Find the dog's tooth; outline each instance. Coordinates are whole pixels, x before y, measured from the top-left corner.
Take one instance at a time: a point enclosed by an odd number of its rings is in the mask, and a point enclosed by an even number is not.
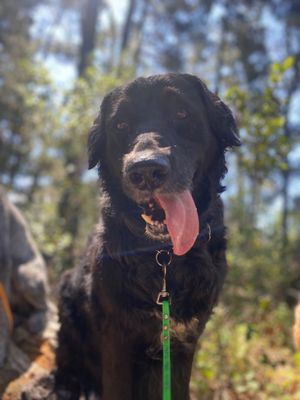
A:
[[[153,225],[155,223],[152,219],[151,216],[149,216],[145,214],[141,214],[142,219],[143,218],[146,223]]]

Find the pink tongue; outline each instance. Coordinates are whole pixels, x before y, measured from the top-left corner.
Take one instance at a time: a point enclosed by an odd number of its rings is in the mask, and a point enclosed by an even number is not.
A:
[[[178,255],[182,255],[189,251],[193,245],[199,233],[199,220],[197,210],[190,191],[187,190],[181,193],[169,196],[165,195],[157,195],[156,198],[165,212],[166,216],[165,222],[172,241],[174,254]]]

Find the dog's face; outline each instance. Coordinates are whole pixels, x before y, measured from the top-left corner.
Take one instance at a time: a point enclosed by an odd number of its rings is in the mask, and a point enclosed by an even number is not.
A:
[[[181,74],[168,74],[137,79],[126,86],[116,89],[104,98],[100,113],[89,134],[89,168],[93,167],[99,162],[109,179],[117,185],[128,198],[140,207],[140,221],[144,220],[146,234],[154,240],[172,241],[175,254],[184,254],[191,248],[199,232],[199,220],[196,206],[193,199],[193,190],[205,175],[209,174],[217,158],[224,155],[224,149],[239,144],[236,127],[230,110],[218,97],[212,94],[200,80],[193,76]]]

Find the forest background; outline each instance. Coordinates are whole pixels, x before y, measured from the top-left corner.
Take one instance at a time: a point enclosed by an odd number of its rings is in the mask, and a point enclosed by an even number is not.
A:
[[[235,154],[227,154],[231,172],[224,181],[228,189],[224,197],[230,239],[228,257],[231,268],[220,305],[208,326],[194,363],[192,389],[196,399],[300,399],[300,357],[292,343],[293,310],[300,297],[300,1],[293,0],[126,0],[1,0],[0,8],[0,183],[26,215],[32,231],[47,262],[50,279],[55,285],[62,271],[75,265],[85,244],[87,236],[99,212],[96,200],[98,191],[96,171],[87,172],[86,142],[88,129],[96,115],[103,96],[112,88],[137,76],[174,71],[182,71],[198,75],[232,107],[237,118],[243,145]]]

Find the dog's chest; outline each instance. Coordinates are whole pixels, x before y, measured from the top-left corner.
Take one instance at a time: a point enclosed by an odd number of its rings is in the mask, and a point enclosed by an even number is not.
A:
[[[159,292],[163,289],[163,275],[162,268],[157,265],[154,257],[129,258],[121,263],[112,261],[102,264],[102,284],[106,294],[110,297],[110,301],[117,307],[124,310],[126,314],[144,313],[155,312],[161,308],[156,303]],[[186,257],[179,261],[175,259],[168,267],[166,277],[166,286],[171,298],[171,311],[175,320],[182,321],[190,320],[197,315],[197,310],[199,307],[204,311],[200,303],[204,304],[207,299],[205,297],[209,295],[207,288],[211,286],[209,281],[214,278],[208,272],[205,257],[191,258]]]

